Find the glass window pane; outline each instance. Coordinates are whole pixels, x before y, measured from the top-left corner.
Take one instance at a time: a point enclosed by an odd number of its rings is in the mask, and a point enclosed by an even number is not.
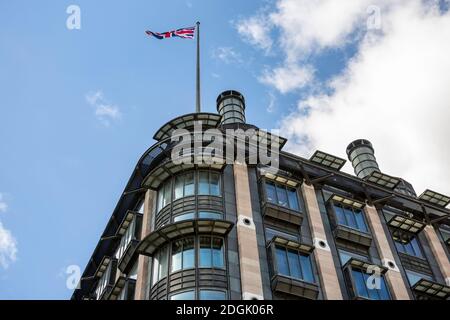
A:
[[[200,246],[199,259],[199,263],[200,267],[210,267],[212,266],[211,243],[211,237],[200,237]]]
[[[302,275],[300,267],[298,252],[292,250],[288,250],[288,260],[290,272],[290,276],[294,278],[301,279],[303,278]]]
[[[344,212],[347,222],[347,226],[355,229],[359,229],[358,228],[354,214],[352,210],[348,208],[343,208]]]
[[[188,291],[184,292],[172,295],[170,298],[170,300],[195,300],[195,292],[193,291]]]
[[[166,247],[162,248],[159,254],[160,259],[159,270],[159,279],[162,279],[167,276],[168,262],[168,246],[164,246]]]
[[[347,225],[346,219],[345,218],[345,214],[342,207],[338,205],[335,205],[334,208],[336,214],[336,218],[339,225]]]
[[[153,258],[153,263],[152,280],[152,285],[154,285],[159,279],[159,256],[156,254]]]
[[[199,218],[202,219],[222,219],[222,214],[217,212],[200,211],[199,214]]]
[[[220,175],[217,173],[213,173],[213,172],[209,174],[211,179],[210,182],[210,194],[215,196],[219,196],[221,195],[220,186]]]
[[[289,276],[289,269],[286,255],[286,251],[284,248],[276,247],[276,255],[278,271],[279,274]]]
[[[354,287],[357,296],[365,298],[369,298],[363,274],[360,271],[356,270],[352,270],[352,275],[355,285],[355,289]]]
[[[405,253],[405,250],[402,243],[399,241],[394,241],[396,247],[399,252],[404,253]]]
[[[194,238],[185,238],[187,239],[183,239],[184,243],[183,250],[183,269],[194,268],[195,266],[195,257],[194,242]]]
[[[404,244],[404,249],[405,247],[406,254],[414,256],[415,254],[415,253],[412,246],[411,242],[410,242],[406,244]]]
[[[288,207],[288,202],[287,193],[285,188],[277,185],[276,188],[277,191],[278,205],[286,207]]]
[[[192,212],[188,213],[187,213],[179,215],[174,217],[174,222],[177,222],[187,220],[195,219],[195,214]]]
[[[383,300],[389,300],[391,299],[390,296],[385,280],[386,279],[382,276],[380,280],[381,284],[381,286],[379,292],[380,298]]]
[[[362,210],[357,209],[354,211],[357,225],[357,227],[360,231],[367,232],[368,232],[368,230],[367,226],[365,222],[364,215],[362,211]]]
[[[182,266],[182,258],[183,246],[183,242],[184,241],[180,240],[172,243],[172,255],[171,268],[172,272],[176,271],[181,270]]]
[[[226,293],[222,291],[208,290],[200,290],[199,299],[200,300],[226,300]]]
[[[431,276],[415,272],[408,270],[406,270],[406,274],[411,286],[413,286],[419,281],[422,279],[424,279],[432,281],[433,280]]]
[[[158,210],[162,209],[163,205],[163,193],[164,188],[163,187],[161,188],[160,189],[158,193]]]
[[[414,255],[417,257],[423,258],[423,255],[418,242],[417,238],[414,237],[411,241],[411,244],[414,251]]]
[[[183,197],[184,181],[184,175],[179,175],[181,176],[177,176],[175,180],[174,193],[174,198],[175,200]]]
[[[169,182],[165,184],[164,188],[164,192],[163,207],[169,204],[171,200],[171,185],[170,180]]]
[[[199,190],[198,194],[203,195],[209,195],[209,185],[208,172],[202,171],[200,172],[199,173]]]
[[[277,236],[279,236],[283,238],[292,240],[297,241],[298,241],[298,236],[293,234],[284,232],[279,230],[267,227],[265,228],[266,234],[266,240],[269,241],[273,238]]]
[[[298,197],[296,189],[290,188],[287,189],[289,204],[290,208],[294,210],[300,210],[299,208]]]
[[[223,268],[224,266],[224,252],[223,239],[219,238],[213,238],[212,246],[213,260],[213,267],[218,268]]]
[[[311,256],[301,255],[300,254],[300,259],[301,267],[303,275],[303,280],[310,283],[315,283],[314,276],[312,269],[311,260]]]
[[[194,178],[194,174],[195,173],[191,172],[184,175],[185,179],[184,180],[184,196],[191,196],[195,194],[195,187]]]
[[[273,203],[277,204],[276,196],[276,192],[275,185],[271,182],[266,182],[266,191],[267,201]]]
[[[369,296],[370,299],[375,300],[380,300],[378,289],[376,287],[376,283],[374,277],[373,277],[369,279],[370,275],[366,273],[363,274],[364,278],[364,282],[366,286]]]

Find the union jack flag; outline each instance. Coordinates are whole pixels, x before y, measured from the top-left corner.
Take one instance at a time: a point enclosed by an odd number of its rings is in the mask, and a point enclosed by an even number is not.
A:
[[[146,31],[146,35],[152,36],[160,40],[167,38],[176,37],[178,37],[188,39],[193,39],[194,37],[195,27],[187,27],[189,28],[184,28],[176,30],[160,33],[150,31]]]

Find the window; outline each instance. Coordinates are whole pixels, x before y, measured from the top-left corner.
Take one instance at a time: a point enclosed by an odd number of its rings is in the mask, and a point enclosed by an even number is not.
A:
[[[179,199],[185,197],[194,195],[195,193],[194,175],[192,171],[188,173],[176,176],[175,180],[174,191],[174,200]]]
[[[174,178],[170,179],[163,183],[158,192],[158,196],[157,207],[158,211],[162,209],[173,200],[177,200],[186,197],[195,195],[195,191],[197,186],[197,194],[202,195],[221,196],[221,184],[220,173],[211,171],[190,171],[192,172],[183,173],[178,175]]]
[[[110,282],[112,275],[113,269],[112,271],[113,266],[112,262],[110,262],[105,270],[99,280],[95,291],[96,299],[99,300],[104,292],[106,288],[110,283]]]
[[[154,284],[158,281],[166,277],[167,276],[168,250],[169,246],[164,246],[158,253],[154,255],[153,260],[153,269],[152,284]]]
[[[194,268],[195,266],[194,237],[190,237],[175,241],[172,245],[172,262],[171,267],[172,265],[171,271],[173,272],[184,269]]]
[[[334,210],[336,217],[337,223],[344,226],[361,231],[361,232],[368,233],[368,230],[364,215],[362,210],[357,208],[345,207],[340,204],[335,203],[334,206]]]
[[[351,273],[354,284],[354,291],[356,296],[362,298],[373,300],[390,300],[390,297],[385,280],[383,274],[380,279],[380,284],[379,288],[372,288],[371,285],[376,283],[371,281],[371,275],[361,270],[357,269],[351,269]]]
[[[340,249],[338,249],[338,251],[340,259],[342,265],[345,265],[351,258],[355,258],[362,261],[367,261],[369,260],[367,256],[362,255],[348,251]]]
[[[423,279],[431,281],[433,281],[433,280],[432,276],[425,274],[420,273],[408,270],[405,270],[409,282],[411,286],[411,287],[415,285],[418,282]]]
[[[215,219],[219,220],[223,218],[223,217],[222,213],[217,212],[203,211],[199,211],[198,215],[200,219]]]
[[[394,241],[396,246],[397,250],[402,253],[408,255],[424,259],[424,258],[421,248],[420,250],[420,246],[416,237],[414,237],[408,242],[404,242],[399,239]]]
[[[265,229],[266,235],[266,240],[268,241],[273,240],[271,239],[278,236],[280,237],[291,240],[298,241],[298,235],[293,234],[284,232],[273,228],[270,228],[266,227]]]
[[[122,236],[118,247],[116,251],[115,258],[119,260],[121,259],[131,241],[135,238],[136,218],[136,216],[134,216],[131,222],[125,232]]]
[[[199,300],[226,300],[226,294],[224,291],[210,290],[206,290],[202,289],[199,293]]]
[[[305,254],[293,249],[286,248],[279,246],[275,246],[275,253],[277,270],[278,274],[302,280],[311,283],[315,283],[311,262],[310,255]]]
[[[173,221],[176,222],[182,221],[195,219],[195,213],[193,212],[189,212],[187,213],[183,213],[185,214],[178,215],[174,217]]]
[[[200,238],[199,267],[214,268],[224,268],[224,255],[223,238],[212,237],[202,236]]]
[[[158,194],[158,210],[162,209],[163,208],[170,203],[171,199],[171,181],[166,181],[168,182],[164,183],[160,190]]]
[[[207,195],[220,196],[221,192],[220,183],[220,176],[219,174],[215,172],[205,171],[200,171],[199,173],[199,177],[198,194],[201,195]]]
[[[170,300],[195,300],[195,291],[193,290],[189,291],[186,291],[184,292],[171,295]]]
[[[266,197],[268,202],[294,210],[299,211],[300,209],[298,197],[296,189],[288,187],[283,185],[277,184],[271,181],[265,181],[266,193]]]

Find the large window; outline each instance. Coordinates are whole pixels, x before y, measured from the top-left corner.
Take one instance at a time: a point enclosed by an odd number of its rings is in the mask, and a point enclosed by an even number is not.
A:
[[[185,291],[180,293],[174,294],[170,296],[170,300],[195,300],[195,291],[193,290],[189,290],[191,291]]]
[[[124,234],[122,236],[118,247],[116,251],[115,258],[119,261],[122,257],[131,241],[136,238],[135,235],[137,230],[136,229],[138,225],[137,219],[137,215],[134,215]]]
[[[113,270],[113,266],[112,259],[98,281],[97,286],[95,292],[96,299],[98,300],[101,298],[107,287],[107,286],[111,284],[111,280],[114,276],[115,274],[115,270]]]
[[[397,249],[401,253],[420,258],[424,259],[424,257],[418,241],[416,237],[413,237],[413,238],[406,242],[407,241],[402,241],[399,239],[394,241]]]
[[[298,211],[300,210],[299,202],[297,192],[295,188],[288,187],[280,184],[277,184],[271,181],[266,181],[265,184],[267,201],[274,204]]]
[[[304,253],[291,249],[279,246],[275,246],[275,251],[277,270],[278,274],[293,278],[302,280],[311,283],[315,283],[310,256]]]
[[[216,219],[218,220],[223,218],[223,214],[219,212],[208,211],[200,210],[197,215],[199,219],[212,219],[212,220]],[[173,218],[173,221],[176,222],[194,219],[196,218],[196,216],[195,212],[186,212],[181,214],[177,215]]]
[[[158,200],[157,207],[158,211],[162,209],[173,200],[177,200],[183,198],[183,197],[194,196],[195,194],[202,195],[221,196],[221,175],[219,172],[209,171],[190,171],[190,172],[179,174],[175,178],[167,180],[160,188],[158,192]]]
[[[168,260],[168,252],[169,248],[170,247],[166,246],[164,247],[158,251],[158,253],[153,256],[153,263],[152,280],[152,284],[154,284],[158,281],[166,277],[167,276]]]
[[[379,283],[381,285],[377,289],[376,281],[372,281],[373,276],[367,273],[362,270],[356,269],[351,269],[351,274],[354,284],[354,292],[357,297],[362,298],[373,300],[390,300],[390,295],[383,275],[381,275]]]
[[[189,237],[173,242],[172,246],[172,250],[171,271],[174,272],[183,269],[195,268],[195,251],[194,247],[195,242],[193,237]]]
[[[206,235],[201,235],[197,237],[188,237],[176,240],[162,248],[153,255],[152,276],[152,285],[167,276],[170,262],[170,273],[197,267],[202,268],[225,268],[225,259],[224,238]]]
[[[199,267],[212,268],[224,268],[224,252],[223,239],[221,238],[205,236],[200,236],[200,240],[199,263]]]
[[[340,225],[344,226],[361,231],[361,232],[368,233],[368,228],[364,216],[363,211],[360,209],[349,207],[343,206],[340,204],[336,203],[332,206],[334,206],[334,210],[336,215],[337,223]]]

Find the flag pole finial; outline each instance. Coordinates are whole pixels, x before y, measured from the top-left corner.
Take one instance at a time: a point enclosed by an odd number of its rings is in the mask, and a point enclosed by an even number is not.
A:
[[[200,22],[198,21],[196,22],[197,40],[197,52],[196,73],[196,112],[199,113],[201,112],[201,98],[200,89],[201,91],[200,82]]]

